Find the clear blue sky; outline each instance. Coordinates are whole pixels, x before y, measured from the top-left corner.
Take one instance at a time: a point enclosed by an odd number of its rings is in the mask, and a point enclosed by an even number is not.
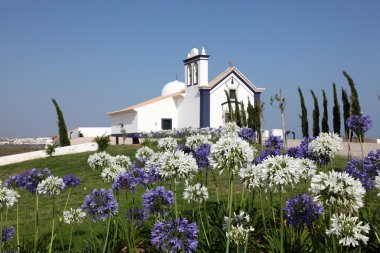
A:
[[[226,68],[230,59],[256,86],[267,88],[262,97],[265,104],[265,129],[281,128],[279,110],[269,105],[269,97],[282,88],[288,100],[286,111],[286,127],[300,135],[301,130],[299,117],[300,105],[297,89],[301,85],[307,103],[311,133],[313,106],[309,89],[313,89],[318,95],[322,114],[322,88],[328,92],[330,130],[332,127],[332,81],[336,83],[340,94],[341,87],[349,88],[341,70],[346,70],[356,82],[363,113],[371,115],[374,125],[367,136],[380,138],[380,101],[378,97],[380,91],[380,1],[185,1],[9,1],[0,1],[0,136],[18,137],[54,135],[57,131],[56,113],[50,99],[56,98],[63,111],[68,128],[83,126],[109,126],[110,122],[106,113],[158,96],[164,84],[175,79],[177,72],[179,80],[183,80],[183,60],[191,48],[204,46],[210,55],[209,66],[210,79]]]

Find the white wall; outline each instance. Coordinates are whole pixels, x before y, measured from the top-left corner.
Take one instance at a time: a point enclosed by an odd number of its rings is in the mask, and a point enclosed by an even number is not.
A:
[[[125,129],[127,133],[134,133],[138,131],[138,127],[137,112],[132,111],[127,113],[111,116],[110,115],[111,123],[111,133],[114,134],[121,134],[120,129],[120,124],[123,123],[124,125],[124,129]]]
[[[199,88],[198,90],[199,85],[193,85],[189,87],[186,87],[185,92],[185,97],[183,101],[179,107],[178,114],[178,128],[190,127],[199,128],[200,126],[200,95]]]
[[[239,102],[243,101],[246,110],[248,103],[248,97],[251,104],[254,105],[254,94],[235,74],[231,73],[231,74],[215,87],[211,90],[210,99],[210,127],[214,128],[218,128],[218,127],[223,125],[223,119],[222,117],[223,113],[223,109],[227,109],[229,105],[225,104],[222,110],[222,103],[226,102],[227,100],[224,90],[232,89],[236,89],[237,98]],[[234,82],[232,85],[232,78],[233,77]]]
[[[74,139],[79,137],[79,133],[80,131],[83,135],[83,137],[93,137],[100,136],[104,134],[106,135],[110,135],[111,133],[111,128],[109,127],[80,127],[73,130],[68,133],[70,139]],[[70,135],[71,132],[71,137]]]
[[[177,110],[177,106],[179,106],[181,98],[168,97],[168,98],[156,102],[136,109],[138,112],[138,127],[136,132],[143,132],[156,131],[161,129],[161,119],[165,118],[172,119],[172,128],[178,128]]]

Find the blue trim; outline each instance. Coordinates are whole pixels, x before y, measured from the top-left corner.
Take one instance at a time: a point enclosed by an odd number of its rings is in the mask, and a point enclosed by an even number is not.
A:
[[[210,127],[210,89],[200,89],[200,128],[209,127]]]

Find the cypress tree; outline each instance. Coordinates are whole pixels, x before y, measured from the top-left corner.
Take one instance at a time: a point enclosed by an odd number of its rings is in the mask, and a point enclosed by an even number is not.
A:
[[[329,132],[328,117],[328,107],[327,109],[328,104],[327,97],[325,92],[326,91],[322,89],[323,99],[323,107],[324,109],[322,119],[322,132]]]
[[[235,102],[235,114],[236,124],[240,127],[242,127],[242,122],[241,117],[240,108],[237,95],[236,93],[234,104]]]
[[[320,132],[319,123],[319,118],[320,114],[319,111],[318,100],[313,91],[314,90],[310,90],[311,93],[313,97],[314,102],[313,119],[313,136],[316,137],[318,136]]]
[[[352,111],[352,115],[360,115],[361,111],[361,109],[359,101],[358,94],[356,89],[355,84],[351,77],[344,71],[343,70],[343,74],[346,78],[350,87],[351,91],[351,97]]]
[[[58,119],[59,137],[59,142],[61,147],[70,145],[70,139],[69,141],[66,125],[64,119],[63,114],[58,104],[55,99],[52,98],[52,101],[55,107]]]
[[[247,122],[247,126],[255,131],[257,131],[257,129],[255,129],[254,119],[255,117],[255,110],[251,103],[250,104],[250,100],[248,100],[247,112],[248,116]]]
[[[347,120],[350,116],[350,104],[346,90],[342,88],[342,94],[343,112],[344,126],[344,130],[346,137],[348,137],[348,133]]]
[[[303,137],[309,137],[308,130],[308,123],[307,112],[307,108],[306,108],[304,99],[302,91],[300,87],[298,87],[298,92],[300,97],[301,109],[301,115],[299,115],[301,119],[301,124]]]
[[[257,130],[254,131],[257,131],[258,135],[259,144],[263,144],[262,141],[262,123],[263,119],[264,103],[260,101],[258,101],[255,106],[255,112],[256,120],[255,122],[256,126],[255,126]]]
[[[338,100],[336,86],[334,82],[333,84],[334,104],[333,109],[333,123],[334,133],[340,135],[341,127],[340,109],[340,106]]]
[[[235,121],[234,118],[234,113],[233,111],[230,97],[227,91],[225,89],[225,93],[227,98],[228,108],[228,112],[226,116],[227,118],[226,117],[226,122],[230,122]]]
[[[241,114],[242,118],[241,116],[243,126],[247,126],[247,117],[246,112],[243,101],[241,103]]]

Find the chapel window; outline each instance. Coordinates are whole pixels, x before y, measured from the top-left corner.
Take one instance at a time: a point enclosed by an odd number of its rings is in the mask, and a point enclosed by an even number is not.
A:
[[[194,85],[198,84],[198,64],[196,63],[194,63],[193,68],[193,76],[194,80],[193,78],[193,83]]]

